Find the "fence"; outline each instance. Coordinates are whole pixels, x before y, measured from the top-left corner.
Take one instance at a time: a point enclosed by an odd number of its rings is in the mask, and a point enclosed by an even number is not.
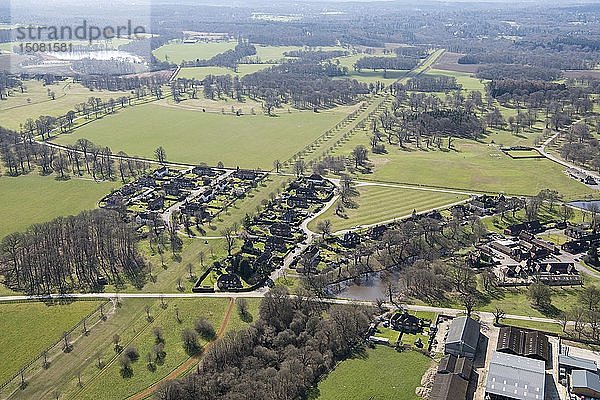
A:
[[[106,300],[95,309],[82,319],[74,326],[63,334],[61,338],[45,349],[36,357],[20,368],[19,371],[0,386],[0,393],[3,393],[8,387],[11,392],[20,387],[26,381],[26,377],[34,374],[36,368],[47,368],[47,360],[51,360],[61,353],[65,351],[65,338],[70,347],[77,341],[77,337],[73,342],[69,340],[72,333],[79,329],[84,328],[80,334],[86,334],[90,328],[106,318],[106,313],[112,301]]]

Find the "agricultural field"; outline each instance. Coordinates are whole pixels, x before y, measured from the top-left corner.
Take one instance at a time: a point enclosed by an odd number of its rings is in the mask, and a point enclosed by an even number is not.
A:
[[[278,159],[285,160],[345,117],[344,108],[315,113],[310,112],[292,113],[281,112],[276,118],[263,115],[245,115],[240,117],[167,108],[153,104],[146,104],[101,120],[78,129],[75,133],[58,136],[54,141],[59,144],[71,144],[80,138],[86,138],[97,144],[111,147],[114,152],[122,150],[129,154],[153,158],[156,147],[163,146],[166,151],[168,160],[181,162],[194,163],[204,162],[210,165],[216,165],[221,160],[225,166],[234,167],[271,169],[273,160]]]
[[[81,211],[96,208],[97,202],[119,184],[115,182],[107,182],[97,183],[90,180],[78,179],[73,179],[66,181],[59,181],[50,176],[41,176],[32,174],[26,176],[14,177],[0,176],[0,218],[3,222],[0,226],[0,239],[13,232],[25,230],[30,224],[45,222],[60,216],[77,214]]]
[[[332,222],[333,230],[338,231],[347,229],[357,226],[363,226],[392,220],[398,218],[410,216],[414,210],[422,212],[467,199],[468,196],[458,194],[402,188],[378,186],[358,186],[359,196],[355,198],[358,207],[345,209],[345,219],[335,213],[335,206],[331,207],[323,214],[309,224],[309,228],[315,231],[318,223],[323,220],[328,219]]]
[[[16,130],[20,130],[20,126],[28,118],[36,118],[42,115],[48,115],[57,117],[65,114],[69,111],[74,109],[75,104],[86,101],[91,97],[98,97],[103,99],[116,98],[129,94],[129,92],[96,91],[92,91],[79,84],[75,83],[69,79],[55,84],[46,86],[43,82],[32,80],[25,81],[25,92],[21,94],[19,90],[13,91],[11,96],[6,100],[0,101],[0,119],[3,127]],[[49,91],[53,91],[57,96],[53,101],[48,94]]]
[[[154,56],[161,61],[167,60],[178,65],[183,61],[193,61],[197,59],[209,59],[216,55],[236,47],[237,41],[229,41],[227,42],[216,42],[204,43],[186,44],[179,42],[174,42],[166,44],[153,51]]]
[[[222,75],[229,75],[241,77],[270,67],[276,64],[238,64],[238,71],[223,67],[187,67],[181,69],[177,76],[179,78],[183,78],[201,80],[205,79],[209,75],[213,75],[217,76]]]
[[[66,304],[48,304],[39,302],[23,303],[6,303],[0,304],[0,325],[2,329],[2,335],[0,335],[0,355],[4,363],[0,369],[0,385],[6,381],[22,367],[38,355],[45,349],[60,339],[63,332],[70,329],[91,312],[99,306],[100,302],[94,301],[80,301]]]
[[[420,386],[421,377],[431,364],[431,360],[420,353],[412,351],[400,353],[389,347],[377,346],[376,348],[367,350],[365,354],[359,355],[352,359],[344,361],[337,366],[324,380],[320,382],[313,398],[321,400],[361,400],[371,398],[381,400],[418,400],[419,398],[415,393],[415,389]]]
[[[564,195],[566,200],[579,199],[596,192],[583,184],[568,177],[564,172],[564,167],[545,159],[512,159],[499,149],[504,145],[512,145],[523,141],[513,135],[504,132],[499,134],[492,133],[480,141],[457,139],[453,142],[453,149],[448,151],[446,138],[441,149],[420,150],[413,147],[403,150],[391,145],[386,146],[387,153],[382,155],[369,155],[374,171],[363,176],[371,180],[408,184],[417,184],[456,189],[481,191],[522,195],[533,195],[545,188],[552,188]],[[336,154],[350,154],[353,148],[359,144],[367,145],[369,138],[366,134],[357,134],[336,151]],[[529,143],[531,137],[522,143]]]

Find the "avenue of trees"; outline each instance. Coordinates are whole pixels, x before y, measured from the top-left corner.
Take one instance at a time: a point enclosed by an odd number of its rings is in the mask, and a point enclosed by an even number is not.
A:
[[[356,61],[354,67],[358,72],[364,69],[381,70],[379,69],[392,70],[410,70],[417,66],[419,61],[417,58],[401,57],[382,57],[375,56],[371,57],[363,57]]]
[[[197,373],[192,373],[181,380],[163,382],[154,397],[161,400],[214,399],[228,400],[250,398],[259,400],[296,399],[306,398],[311,388],[340,361],[364,350],[364,336],[370,324],[370,311],[359,306],[347,305],[328,306],[303,296],[289,296],[285,287],[276,287],[265,296],[261,304],[257,321],[251,326],[240,331],[230,332],[211,346],[204,354]]]
[[[5,284],[13,290],[34,294],[66,293],[73,291],[83,291],[98,289],[98,278],[103,277],[111,282],[118,284],[127,278],[135,284],[141,284],[144,279],[146,264],[136,248],[138,238],[133,227],[124,223],[117,213],[104,210],[85,211],[77,216],[61,217],[49,222],[31,226],[28,230],[22,233],[14,233],[4,238],[0,244],[0,272],[5,278]]]

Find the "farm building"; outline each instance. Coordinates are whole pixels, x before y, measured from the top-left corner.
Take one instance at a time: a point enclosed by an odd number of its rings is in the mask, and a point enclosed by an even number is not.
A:
[[[496,350],[500,352],[532,358],[544,361],[547,361],[549,357],[549,344],[548,337],[541,332],[533,331],[527,331],[522,329],[506,326],[508,327],[501,327]]]
[[[486,398],[493,400],[504,400],[508,399],[521,400],[544,400],[545,388],[545,364],[543,361],[531,359],[516,355],[494,352],[491,359],[489,367],[486,385]]]
[[[446,338],[445,349],[445,353],[467,358],[472,359],[475,357],[479,340],[480,332],[480,325],[478,321],[468,317],[459,317],[454,319],[450,325]]]

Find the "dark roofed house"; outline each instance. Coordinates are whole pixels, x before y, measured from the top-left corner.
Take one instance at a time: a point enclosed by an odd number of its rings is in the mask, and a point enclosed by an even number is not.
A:
[[[517,236],[523,231],[527,231],[531,233],[535,233],[539,232],[543,230],[543,226],[541,224],[539,220],[534,220],[532,221],[526,222],[518,224],[512,225],[506,228],[504,232],[506,235]]]
[[[167,195],[172,196],[178,198],[182,196],[182,192],[178,184],[172,183],[168,183],[162,186],[164,190]]]
[[[520,356],[498,352],[494,352],[489,365],[486,386],[486,399],[493,400],[505,400],[509,399],[520,400],[545,400],[545,362]]]
[[[259,173],[255,171],[251,170],[241,169],[237,169],[232,175],[236,178],[243,180],[255,180],[259,177]]]
[[[470,359],[474,358],[476,353],[480,334],[480,326],[479,322],[468,317],[459,317],[454,319],[450,325],[446,338],[445,349],[445,354],[451,354],[458,356],[466,357]]]
[[[162,209],[164,205],[164,198],[162,197],[158,197],[148,201],[148,208],[153,211],[156,211]]]
[[[371,239],[377,240],[380,239],[387,230],[388,229],[386,225],[380,225],[373,227],[370,231],[370,235]]]
[[[309,187],[298,187],[296,190],[296,196],[299,197],[309,199],[315,199],[316,197],[316,193],[314,189]]]
[[[468,381],[456,374],[436,374],[429,398],[431,400],[463,400],[467,398]]]
[[[217,287],[221,290],[225,290],[238,289],[242,288],[242,283],[240,277],[234,274],[229,274],[225,273],[220,275],[217,279]]]
[[[308,182],[314,185],[320,185],[324,183],[325,182],[325,178],[324,178],[320,175],[315,173],[306,178],[307,182]]]
[[[285,240],[283,238],[274,236],[270,236],[267,240],[265,244],[265,252],[279,252],[284,253],[287,249]]]
[[[397,313],[393,315],[390,322],[393,328],[402,332],[407,333],[411,333],[413,334],[419,332],[421,329],[421,320],[417,317],[408,313],[406,310],[402,313]]]
[[[577,395],[586,397],[587,398],[600,398],[600,379],[598,375],[589,371],[585,370],[574,370],[571,375],[570,382],[571,392]]]
[[[288,237],[292,236],[292,229],[290,225],[283,223],[273,223],[269,228],[271,235],[276,236],[284,237]]]
[[[281,218],[282,222],[287,223],[293,223],[297,216],[297,212],[296,211],[292,209],[288,209],[282,216]]]
[[[360,245],[361,240],[360,236],[355,232],[348,232],[344,234],[344,235],[341,242],[342,246],[349,248],[354,247],[356,247],[359,243]]]
[[[149,176],[145,175],[141,177],[135,182],[144,187],[148,187],[151,188],[156,186],[156,182],[154,178],[153,178]]]
[[[153,172],[152,175],[154,178],[161,179],[168,175],[169,174],[169,170],[166,166],[162,166]]]
[[[294,208],[301,208],[306,209],[310,207],[310,206],[306,198],[303,198],[295,196],[291,196],[287,199],[287,203],[289,207]]]
[[[204,176],[211,177],[216,175],[216,172],[211,168],[207,166],[197,166],[192,169],[192,173],[193,173],[199,176]]]

